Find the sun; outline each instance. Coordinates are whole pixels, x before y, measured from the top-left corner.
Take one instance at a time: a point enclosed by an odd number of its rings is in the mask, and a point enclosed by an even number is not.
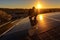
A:
[[[42,7],[40,3],[39,2],[36,6],[36,9],[41,9]]]

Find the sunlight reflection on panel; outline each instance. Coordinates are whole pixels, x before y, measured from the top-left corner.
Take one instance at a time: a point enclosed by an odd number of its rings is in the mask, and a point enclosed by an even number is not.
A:
[[[43,20],[43,16],[41,14],[39,17],[40,20]]]
[[[40,25],[44,28],[46,25],[45,26],[45,21],[43,15],[38,15],[39,19],[38,17],[38,21],[39,25]]]
[[[38,26],[39,30],[44,31],[48,30],[48,26],[46,22],[46,18],[45,20],[44,15],[40,14],[37,16]]]
[[[37,20],[41,20],[42,22],[43,18],[43,15],[38,14],[40,15],[37,16]]]
[[[38,24],[42,26],[45,26],[45,23],[43,15],[39,14],[37,17]]]

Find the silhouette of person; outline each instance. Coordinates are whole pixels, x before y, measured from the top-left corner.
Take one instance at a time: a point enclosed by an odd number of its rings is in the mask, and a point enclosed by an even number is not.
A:
[[[29,15],[28,13],[30,21],[32,26],[34,26],[36,23],[36,19],[37,13],[34,11],[36,10],[34,6],[33,8],[29,10]]]

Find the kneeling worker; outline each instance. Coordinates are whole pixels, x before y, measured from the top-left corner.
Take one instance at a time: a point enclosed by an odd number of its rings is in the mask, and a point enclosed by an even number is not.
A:
[[[34,11],[36,10],[34,6],[33,8],[29,10],[29,15],[28,13],[30,21],[32,26],[34,26],[36,23],[36,19],[37,13]]]

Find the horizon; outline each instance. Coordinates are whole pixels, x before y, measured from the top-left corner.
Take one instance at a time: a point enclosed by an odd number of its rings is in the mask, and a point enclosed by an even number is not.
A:
[[[36,6],[37,2],[39,1],[42,6],[42,10],[44,8],[60,8],[59,3],[60,5],[60,0],[0,0],[0,8],[10,8],[14,9],[15,8],[19,8],[28,9],[34,7],[32,6]]]
[[[32,7],[30,8],[2,8],[3,9],[32,9]],[[43,9],[60,9],[60,8],[40,8]],[[1,8],[0,8],[0,9],[1,9]]]

